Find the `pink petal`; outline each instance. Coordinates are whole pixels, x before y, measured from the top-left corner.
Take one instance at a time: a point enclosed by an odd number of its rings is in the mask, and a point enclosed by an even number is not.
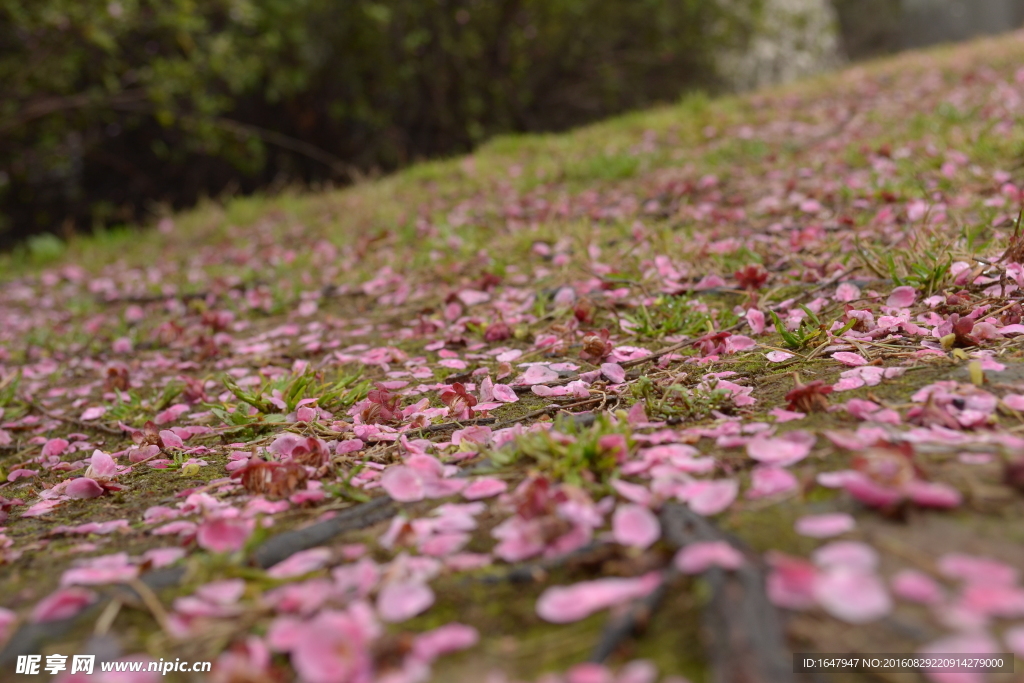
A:
[[[1024,395],[1016,394],[1009,394],[1004,396],[1002,400],[1007,406],[1014,410],[1020,411],[1024,411]]]
[[[116,476],[116,466],[112,457],[108,453],[95,449],[90,459],[90,464],[86,472],[87,476],[105,478],[110,478]]]
[[[622,384],[625,380],[625,371],[618,363],[604,363],[600,365],[601,374],[613,384]]]
[[[696,574],[701,573],[715,566],[731,570],[738,569],[744,562],[743,554],[725,541],[712,541],[692,543],[684,547],[675,555],[674,562],[675,567],[680,571],[687,574]]]
[[[18,468],[13,470],[8,474],[7,479],[8,482],[14,482],[20,479],[37,476],[39,473],[36,471],[23,468]]]
[[[434,557],[445,557],[456,553],[464,548],[468,544],[470,537],[469,533],[459,532],[443,532],[434,534],[428,538],[419,545],[419,549],[422,554]]]
[[[892,590],[896,596],[904,600],[926,604],[937,604],[943,600],[943,592],[939,584],[928,575],[916,570],[904,569],[893,576],[890,582]]]
[[[844,377],[832,385],[834,391],[846,391],[862,387],[865,383],[864,380],[858,377]]]
[[[65,493],[70,497],[76,499],[85,499],[98,497],[104,494],[104,488],[92,478],[82,477],[71,480],[65,488]]]
[[[905,485],[903,490],[910,499],[916,504],[923,507],[950,508],[959,506],[963,500],[959,491],[951,486],[940,482],[927,482],[920,480],[913,480]]]
[[[789,359],[794,357],[794,354],[782,351],[772,351],[765,354],[766,358],[771,362],[775,363],[782,362]]]
[[[888,614],[892,608],[892,602],[881,580],[873,573],[854,568],[844,567],[836,567],[821,573],[816,577],[813,587],[815,599],[831,615],[848,623],[861,624],[876,620]]]
[[[467,289],[459,292],[456,296],[467,306],[473,306],[488,301],[491,296],[484,292],[476,290]]]
[[[142,553],[143,562],[149,562],[153,568],[161,568],[170,565],[184,557],[186,553],[185,549],[181,548],[155,548]]]
[[[814,437],[806,432],[794,431],[779,437],[772,438],[758,436],[750,440],[747,445],[748,456],[760,462],[784,466],[793,464],[802,460],[808,456],[814,444]]]
[[[474,481],[462,491],[462,496],[469,500],[477,500],[491,497],[507,490],[507,483],[499,479],[488,477],[479,478]]]
[[[586,662],[574,665],[567,670],[564,677],[565,683],[615,683],[615,678],[609,669],[605,666],[601,664],[590,662]]]
[[[533,385],[531,388],[532,393],[538,396],[547,398],[548,397],[565,396],[570,394],[571,390],[566,386],[559,386],[551,387],[544,385]]]
[[[412,502],[423,500],[425,496],[424,482],[421,474],[415,470],[405,465],[397,465],[387,468],[381,478],[381,485],[388,494],[395,500],[402,502]]]
[[[458,623],[449,623],[416,636],[413,642],[412,651],[414,656],[420,661],[429,663],[442,655],[473,647],[479,640],[479,634],[475,628]]]
[[[798,481],[792,473],[780,467],[762,465],[753,469],[751,476],[751,488],[747,490],[746,497],[750,499],[756,499],[793,491],[798,488]]]
[[[197,525],[193,522],[181,520],[179,521],[174,521],[151,530],[150,533],[154,535],[193,535],[196,531]]]
[[[648,421],[643,401],[637,401],[629,410],[627,414],[627,420],[630,425],[635,426],[644,423]]]
[[[840,284],[837,288],[835,296],[835,300],[841,302],[849,302],[860,298],[861,291],[855,284],[845,282]]]
[[[444,467],[438,459],[432,456],[421,453],[415,453],[405,458],[405,465],[412,470],[421,476],[425,481],[430,479],[439,478],[444,475]]]
[[[853,530],[856,525],[854,518],[847,513],[831,513],[833,514],[810,515],[799,518],[796,522],[795,527],[798,534],[815,538],[825,538],[841,534]]]
[[[274,578],[289,578],[306,574],[324,568],[331,557],[331,551],[326,548],[319,547],[298,552],[268,569],[267,574]]]
[[[728,337],[725,341],[725,353],[735,353],[741,351],[748,350],[756,346],[756,342],[744,335],[735,335],[735,334]]]
[[[950,635],[926,645],[919,652],[925,655],[940,655],[977,654],[984,655],[997,653],[999,649],[998,643],[987,634],[982,632]],[[930,681],[937,683],[982,683],[990,679],[987,674],[975,672],[943,672],[929,671],[925,674]]]
[[[856,499],[867,505],[875,507],[888,507],[898,502],[903,498],[903,494],[898,490],[881,485],[859,472],[849,472],[843,479],[841,486]]]
[[[371,642],[378,636],[378,627],[370,610],[357,604],[342,612],[331,610],[323,611],[310,621],[289,624],[282,622],[268,639],[271,645],[290,645],[291,662],[303,683],[365,683],[372,680]]]
[[[658,677],[658,671],[656,665],[652,662],[648,660],[633,660],[625,665],[620,669],[616,678],[616,683],[655,683]],[[672,683],[671,679],[667,678],[662,683]],[[683,683],[677,679],[676,683]]]
[[[284,457],[291,456],[292,452],[299,446],[305,444],[305,439],[295,433],[286,432],[275,438],[268,448],[270,452]]]
[[[471,444],[479,446],[484,446],[489,445],[493,441],[491,428],[486,426],[471,426],[453,432],[451,439],[453,445]]]
[[[425,583],[413,581],[389,583],[382,588],[377,599],[377,611],[382,620],[393,623],[404,621],[423,612],[433,604],[435,599],[434,593]]]
[[[886,305],[895,308],[905,308],[911,306],[916,299],[917,294],[913,287],[906,286],[894,288],[887,300]]]
[[[227,518],[219,517],[204,521],[198,528],[196,535],[196,541],[200,547],[215,552],[234,552],[242,549],[253,530],[253,521],[234,518]]]
[[[815,567],[807,561],[770,551],[767,556],[768,563],[773,567],[766,581],[766,589],[769,600],[775,605],[787,609],[800,610],[812,607],[815,601],[813,596],[814,584],[818,573]]]
[[[939,571],[946,577],[963,580],[969,583],[987,583],[1003,585],[1011,585],[1017,582],[1019,573],[1017,569],[1007,564],[987,557],[975,556],[959,553],[951,553],[940,556],[938,564]]]
[[[107,412],[105,407],[91,407],[84,411],[80,418],[82,421],[89,421],[97,419]]]
[[[766,322],[764,313],[756,309],[747,309],[745,317],[748,324],[754,334],[760,334],[764,332]]]
[[[457,494],[463,490],[468,483],[465,479],[428,479],[424,481],[424,497],[431,499],[441,498]]]
[[[638,578],[606,578],[583,582],[568,586],[553,586],[546,589],[538,599],[536,609],[538,616],[551,623],[566,623],[577,621],[605,608],[630,600],[646,596],[660,584],[661,578],[659,572],[651,572]]]
[[[495,400],[507,403],[513,403],[519,400],[515,392],[510,386],[503,384],[495,384],[493,387],[493,395]]]
[[[832,354],[832,358],[848,366],[858,366],[867,365],[868,360],[859,354],[848,352],[837,352]]]
[[[64,453],[70,444],[67,440],[60,438],[55,438],[47,441],[44,445],[41,453],[46,456],[58,456]]]
[[[543,365],[534,365],[529,367],[526,371],[520,378],[518,384],[523,385],[529,385],[540,384],[557,380],[559,377],[558,373]]]
[[[190,408],[187,404],[177,404],[157,414],[154,418],[154,423],[158,425],[162,425],[176,420],[184,414],[188,412]]]
[[[62,586],[85,585],[99,585],[129,581],[137,577],[139,573],[139,567],[130,563],[126,553],[116,553],[111,555],[88,559],[86,566],[73,567],[65,570],[61,577],[60,582]]]
[[[1007,629],[1003,634],[1003,638],[1008,648],[1019,658],[1024,659],[1024,626],[1017,626]]]
[[[657,541],[661,533],[660,523],[655,515],[647,508],[640,505],[629,503],[631,504],[621,504],[616,508],[612,522],[613,536],[619,544],[645,549]]]
[[[32,611],[30,618],[33,623],[47,622],[69,618],[79,613],[82,609],[91,604],[98,598],[97,594],[90,590],[76,587],[59,589],[39,602]]]
[[[163,430],[159,432],[163,448],[183,449],[184,445],[182,439],[175,433],[169,430]]]
[[[1012,586],[993,584],[968,584],[964,589],[958,601],[959,606],[971,613],[986,616],[1007,618],[1024,617],[1024,589]]]
[[[782,423],[805,418],[807,414],[796,411],[790,411],[777,407],[768,412],[772,415],[777,423]]]
[[[733,503],[738,493],[738,481],[729,479],[707,482],[707,486],[696,495],[689,499],[689,506],[692,511],[703,516],[715,515],[723,511]]]
[[[865,543],[857,541],[833,541],[815,550],[812,556],[813,561],[821,568],[832,568],[841,567],[855,569],[869,573],[875,570],[879,562],[878,553],[870,546]]]
[[[613,479],[610,483],[612,487],[623,497],[630,501],[644,506],[649,507],[652,497],[650,491],[644,486],[624,481],[620,479]]]
[[[21,517],[34,517],[43,515],[48,513],[61,504],[61,501],[57,500],[42,500],[28,507],[28,508],[21,513]]]

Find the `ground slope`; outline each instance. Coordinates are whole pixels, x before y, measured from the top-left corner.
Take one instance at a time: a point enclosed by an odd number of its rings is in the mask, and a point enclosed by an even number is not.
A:
[[[1016,568],[1024,563],[1022,306],[1024,244],[1014,231],[1024,194],[1024,35],[1011,36],[852,68],[825,79],[727,100],[698,98],[563,135],[500,139],[463,159],[420,165],[396,176],[328,194],[240,200],[164,220],[155,231],[113,231],[60,248],[40,242],[24,262],[6,261],[0,299],[0,637],[5,681],[19,655],[87,653],[113,659],[217,660],[213,675],[174,673],[180,680],[255,681],[605,681],[820,680],[821,674],[793,674],[789,653],[1024,653],[1024,594]],[[921,674],[877,669],[848,679],[917,680]],[[932,680],[982,680],[977,674],[930,674]]]

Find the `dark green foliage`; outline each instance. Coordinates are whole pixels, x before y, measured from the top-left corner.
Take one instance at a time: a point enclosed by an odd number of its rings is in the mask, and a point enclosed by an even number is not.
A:
[[[360,170],[393,169],[416,158],[461,152],[495,133],[561,129],[632,107],[673,99],[688,87],[712,85],[711,49],[742,34],[743,23],[703,0],[206,0],[0,0],[0,242],[39,230],[144,218],[157,201],[179,206],[230,187],[245,192],[280,180],[345,181]]]

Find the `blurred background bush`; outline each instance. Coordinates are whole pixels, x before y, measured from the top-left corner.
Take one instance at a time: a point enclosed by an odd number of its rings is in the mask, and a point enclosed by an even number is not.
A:
[[[717,76],[710,56],[714,46],[742,41],[744,27],[732,11],[703,0],[0,0],[0,241],[38,230],[65,232],[88,225],[145,218],[159,204],[184,207],[203,195],[252,190],[286,182],[345,181],[370,170],[390,170],[418,158],[461,152],[493,134],[512,131],[558,130],[625,110],[675,98],[687,87],[713,87]]]
[[[510,132],[556,131],[631,109],[674,100],[687,91],[751,87],[829,68],[841,60],[840,40],[852,56],[890,51],[907,43],[899,23],[929,5],[953,6],[955,0],[834,0],[743,0],[0,0],[0,247],[40,231],[64,236],[94,226],[155,218],[161,211],[190,205],[201,197],[277,188],[288,184],[345,183],[363,174],[392,170],[417,159],[464,152],[491,135]],[[971,0],[971,7],[989,6],[1024,7],[1024,0]]]

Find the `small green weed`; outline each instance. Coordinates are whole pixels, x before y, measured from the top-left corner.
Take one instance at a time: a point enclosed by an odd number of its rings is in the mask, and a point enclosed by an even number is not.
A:
[[[725,409],[730,405],[731,391],[716,388],[717,382],[713,380],[706,385],[700,384],[690,387],[674,382],[663,385],[646,377],[642,377],[630,387],[634,397],[644,402],[648,416],[654,418],[673,418],[681,420],[698,420],[709,416],[713,411]]]
[[[294,376],[287,375],[281,378],[269,381],[257,391],[248,391],[239,386],[230,376],[225,376],[222,380],[226,388],[241,402],[251,406],[263,414],[286,413],[293,412],[301,401],[308,398],[316,399],[318,405],[322,408],[332,410],[349,407],[366,396],[371,385],[370,380],[360,380],[361,373],[347,374],[334,383],[324,381],[321,373],[309,369],[307,372]],[[283,409],[278,402],[285,404]]]
[[[801,349],[824,332],[825,327],[813,312],[805,306],[800,305],[801,309],[805,311],[807,317],[796,330],[791,331],[786,328],[774,311],[770,311],[776,329],[788,347],[794,349]],[[811,324],[806,324],[807,319]]]
[[[493,453],[490,459],[500,467],[526,462],[554,480],[579,485],[602,483],[608,480],[617,469],[623,449],[628,448],[629,428],[622,423],[615,424],[607,414],[601,414],[591,426],[583,426],[572,417],[558,418],[551,430],[529,433],[517,439],[515,443]]]
[[[668,296],[659,298],[652,307],[642,305],[631,314],[623,314],[622,318],[628,323],[622,327],[628,327],[633,333],[646,338],[659,338],[676,335],[700,336],[714,330],[713,322],[718,317],[720,327],[727,327],[735,321],[733,314],[719,311],[705,313],[694,309],[693,302],[677,297]]]

